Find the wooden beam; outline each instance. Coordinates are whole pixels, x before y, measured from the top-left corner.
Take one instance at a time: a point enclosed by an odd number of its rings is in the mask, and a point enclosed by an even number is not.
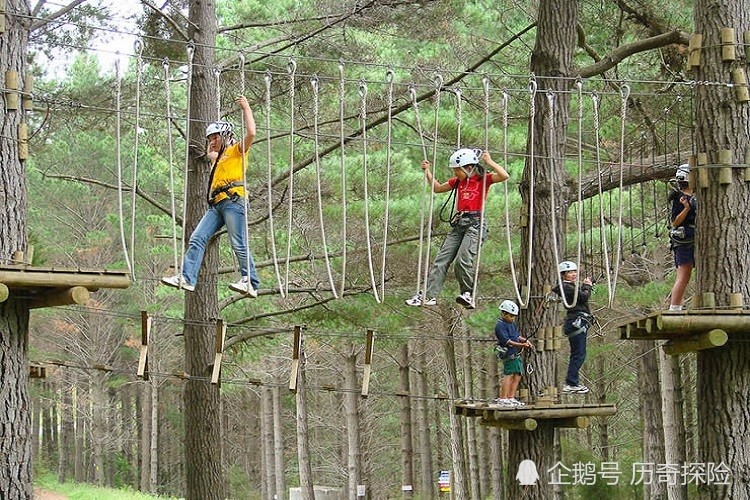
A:
[[[483,419],[482,424],[502,428],[510,430],[533,431],[538,427],[538,423],[535,419],[529,418],[523,418],[525,419],[511,420],[493,420],[487,421]]]
[[[660,333],[682,333],[686,334],[705,332],[715,329],[723,330],[729,334],[739,334],[743,333],[750,334],[750,315],[697,315],[686,314],[682,315],[661,315],[657,316],[657,326]]]
[[[368,329],[366,333],[366,342],[364,366],[362,385],[361,393],[362,397],[368,397],[369,393],[369,385],[371,372],[372,358],[374,347],[374,330]]]
[[[8,299],[9,295],[9,290],[8,286],[3,283],[0,283],[0,303],[4,302]]]
[[[292,359],[292,364],[290,372],[290,377],[289,390],[294,392],[297,388],[300,360],[301,345],[302,341],[301,328],[300,326],[294,326],[294,335]]]
[[[149,380],[148,365],[148,347],[152,323],[152,318],[148,316],[148,311],[141,311],[141,319],[142,337],[139,355],[139,361],[137,375],[144,380]]]
[[[42,308],[76,304],[82,305],[88,302],[90,295],[87,288],[80,286],[75,286],[70,288],[57,289],[52,292],[47,294],[32,302],[29,307],[32,309],[37,308]]]
[[[216,384],[220,385],[221,367],[223,356],[227,327],[226,323],[221,319],[219,319],[216,326],[215,345],[215,355],[212,373],[211,384]]]
[[[129,275],[125,272],[95,272],[55,271],[47,269],[40,270],[27,266],[23,267],[3,266],[0,270],[0,283],[4,283],[10,288],[49,287],[64,287],[82,286],[88,289],[109,288],[127,288],[131,283]]]
[[[664,345],[664,350],[666,354],[671,355],[690,353],[711,348],[720,347],[726,344],[728,336],[726,331],[719,329],[712,330],[691,338],[685,339],[672,339],[669,343]]]
[[[586,416],[579,416],[562,419],[557,419],[552,421],[552,425],[555,427],[566,428],[572,428],[581,429],[589,427],[590,423],[590,417]]]

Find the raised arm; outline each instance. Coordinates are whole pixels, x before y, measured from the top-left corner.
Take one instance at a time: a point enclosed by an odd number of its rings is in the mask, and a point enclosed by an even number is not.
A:
[[[433,178],[432,173],[430,167],[430,162],[426,160],[421,162],[421,167],[425,173],[428,183],[432,189],[436,193],[441,193],[450,191],[452,189],[449,182],[440,183]]]
[[[482,155],[482,159],[489,167],[493,169],[492,178],[493,183],[503,182],[509,179],[509,175],[505,169],[494,161],[491,157],[489,151],[484,151]]]
[[[251,108],[245,96],[240,96],[236,98],[236,102],[242,110],[243,114],[243,121],[245,129],[245,135],[241,141],[240,146],[243,152],[248,151],[256,135],[256,125]]]

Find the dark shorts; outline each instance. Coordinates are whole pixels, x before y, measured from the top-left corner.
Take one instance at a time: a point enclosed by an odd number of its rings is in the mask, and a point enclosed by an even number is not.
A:
[[[503,374],[505,375],[522,374],[523,370],[523,365],[520,356],[515,356],[511,359],[507,359],[503,361]]]
[[[673,247],[675,267],[680,267],[681,265],[688,264],[694,265],[695,262],[694,257],[694,245],[681,245]]]

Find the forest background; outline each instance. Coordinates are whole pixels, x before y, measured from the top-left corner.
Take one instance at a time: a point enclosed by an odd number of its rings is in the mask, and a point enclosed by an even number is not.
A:
[[[217,3],[218,39],[207,48],[216,54],[216,65],[202,70],[216,78],[217,93],[203,97],[213,115],[240,124],[232,98],[242,92],[250,98],[260,130],[247,168],[251,196],[250,245],[261,273],[261,297],[252,301],[231,294],[225,286],[234,276],[234,264],[224,237],[219,238],[218,257],[205,263],[218,269],[217,315],[196,321],[184,313],[184,294],[158,285],[179,251],[185,182],[185,136],[205,125],[187,120],[192,79],[187,5],[147,3],[132,32],[141,35],[125,70],[103,69],[93,47],[98,39],[117,36],[106,7],[84,4],[32,30],[30,61],[35,77],[28,172],[29,236],[39,266],[132,269],[135,281],[127,291],[99,291],[88,305],[35,311],[30,328],[30,360],[35,363],[58,362],[44,380],[31,382],[35,468],[57,471],[59,478],[189,497],[190,440],[185,443],[186,379],[210,388],[213,336],[204,340],[201,370],[186,370],[185,325],[214,330],[219,316],[228,326],[218,413],[201,425],[219,437],[218,477],[230,498],[268,498],[304,481],[306,459],[315,484],[340,487],[350,494],[363,484],[372,498],[436,496],[438,471],[455,469],[457,454],[466,462],[467,498],[502,498],[519,465],[506,459],[508,433],[452,416],[455,400],[490,400],[497,396],[498,366],[492,354],[492,331],[502,299],[517,299],[511,264],[522,271],[532,267],[520,228],[528,218],[521,195],[524,168],[533,156],[526,145],[534,115],[534,80],[529,71],[538,13],[535,5],[442,1]],[[580,81],[581,93],[570,92],[572,121],[566,137],[565,164],[569,176],[560,195],[567,214],[567,235],[558,257],[576,259],[580,243],[583,268],[600,282],[592,300],[600,325],[590,342],[584,380],[593,389],[586,402],[617,403],[617,416],[594,420],[587,430],[559,430],[555,453],[562,465],[618,463],[620,482],[558,485],[555,492],[576,497],[651,497],[667,490],[664,484],[629,484],[634,463],[671,464],[675,455],[700,464],[696,443],[695,356],[665,357],[658,343],[620,341],[617,326],[664,304],[673,276],[666,229],[667,178],[692,152],[692,83],[685,67],[692,6],[684,3],[581,2],[576,65],[588,69],[636,39],[669,34],[673,41],[631,56]],[[453,305],[456,283],[450,275],[437,309],[410,309],[402,302],[419,287],[428,233],[434,232],[433,251],[448,225],[438,221],[440,200],[426,196],[419,161],[433,159],[440,179],[447,178],[447,156],[459,145],[487,148],[512,176],[508,184],[493,187],[486,213],[491,235],[481,254],[477,310],[468,312]],[[152,316],[148,381],[136,377],[142,310]],[[289,392],[295,327],[304,334],[303,375],[294,394]],[[79,54],[64,75],[50,75],[37,58],[72,51]],[[564,343],[550,365],[559,386],[567,357]],[[368,398],[359,396],[366,358],[372,369]],[[559,305],[551,305],[544,326],[561,321]],[[310,433],[301,434],[300,403],[304,403]],[[528,333],[538,326],[532,307],[523,326]],[[372,356],[366,350],[367,331],[375,332]],[[692,489],[679,484],[670,494],[687,496]],[[190,210],[203,211],[198,195]],[[620,189],[619,172],[628,177]]]

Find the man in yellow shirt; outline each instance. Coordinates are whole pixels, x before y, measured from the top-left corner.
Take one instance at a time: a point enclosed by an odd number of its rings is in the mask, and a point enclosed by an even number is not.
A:
[[[210,123],[205,130],[208,143],[207,157],[212,164],[212,168],[207,197],[209,208],[200,221],[190,238],[189,245],[184,258],[181,274],[162,278],[162,283],[189,291],[194,291],[206,246],[213,235],[226,225],[231,246],[239,263],[241,276],[240,280],[229,285],[230,289],[257,298],[259,282],[253,259],[247,247],[245,201],[246,191],[243,182],[243,169],[247,164],[247,154],[256,134],[256,126],[250,105],[244,96],[239,96],[236,101],[242,110],[246,133],[240,142],[235,140],[230,123],[221,121]]]

